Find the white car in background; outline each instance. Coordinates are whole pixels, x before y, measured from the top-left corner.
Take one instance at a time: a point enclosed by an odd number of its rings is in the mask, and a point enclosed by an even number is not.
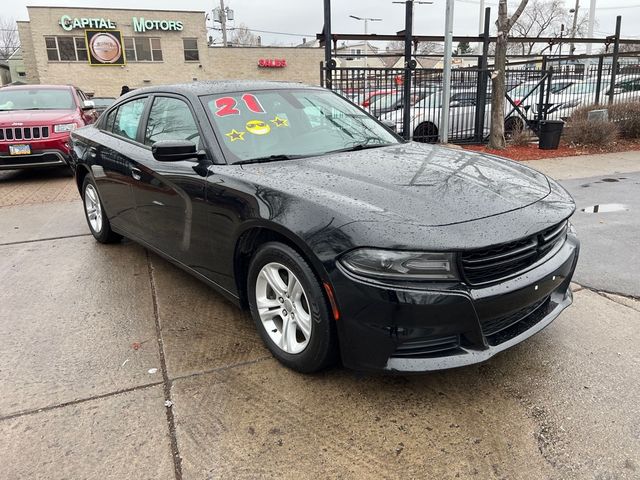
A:
[[[582,106],[587,106],[596,104],[596,99],[597,79],[592,78],[588,78],[581,82],[573,85],[562,92],[557,97],[554,101],[560,105],[556,112],[552,112],[554,118],[567,119],[575,109]],[[634,101],[640,101],[640,75],[636,74],[631,74],[627,75],[621,75],[616,78],[613,93],[615,103],[633,100]],[[606,76],[601,79],[599,102],[605,105],[608,104],[608,98],[611,90],[610,85],[610,76]]]
[[[411,107],[410,115],[411,119],[410,128],[412,140],[428,143],[437,142],[442,115],[442,90],[438,90],[431,93]],[[475,133],[475,127],[477,95],[476,89],[451,91],[449,115],[449,138],[459,140],[473,137]],[[505,102],[505,115],[509,115],[505,122],[505,131],[506,135],[518,128],[522,128],[525,122],[513,109],[511,105]],[[395,125],[395,129],[398,133],[403,134],[403,110],[399,109],[381,116],[380,119],[386,123]],[[484,122],[484,135],[488,135],[490,126],[491,98],[489,93],[485,107]]]
[[[509,97],[513,100],[514,104],[526,110],[530,110],[534,113],[537,113],[540,99],[541,85],[538,81],[526,81],[507,92]],[[553,108],[560,100],[562,92],[574,85],[577,80],[571,79],[559,78],[551,80],[549,91],[549,108]],[[545,79],[544,84],[544,92],[545,98],[547,94],[546,90],[550,83]]]

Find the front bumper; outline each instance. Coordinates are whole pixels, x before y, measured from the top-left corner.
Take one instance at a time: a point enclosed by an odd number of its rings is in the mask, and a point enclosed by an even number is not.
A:
[[[476,288],[461,284],[435,285],[427,290],[376,285],[357,279],[341,268],[336,269],[332,279],[341,316],[337,323],[343,362],[347,367],[361,371],[419,372],[453,368],[481,362],[537,333],[553,321],[573,301],[569,286],[579,255],[579,240],[570,233],[561,248],[553,255],[531,270],[518,276],[487,287]]]
[[[69,157],[69,133],[62,134],[53,134],[50,138],[39,140],[29,140],[6,142],[0,142],[0,170],[5,170],[48,167],[63,166],[68,165]],[[31,149],[31,154],[25,155],[10,155],[8,146],[16,144],[29,144]]]

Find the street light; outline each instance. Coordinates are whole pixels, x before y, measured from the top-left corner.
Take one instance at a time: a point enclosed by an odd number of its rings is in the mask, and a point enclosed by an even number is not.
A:
[[[382,21],[382,19],[378,18],[363,17],[359,17],[354,15],[350,15],[351,18],[361,21],[364,21],[364,30],[365,38],[368,34],[368,21]],[[365,39],[364,46],[364,67],[367,68],[368,43],[368,39]]]

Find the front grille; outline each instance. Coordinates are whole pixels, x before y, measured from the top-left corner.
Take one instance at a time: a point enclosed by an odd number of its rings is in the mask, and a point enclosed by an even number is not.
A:
[[[50,128],[47,126],[32,126],[28,127],[14,127],[0,128],[0,141],[16,141],[25,140],[44,139],[50,137]]]
[[[489,345],[494,346],[498,345],[513,338],[531,328],[546,317],[552,309],[553,305],[549,296],[533,304],[520,310],[514,314],[482,323],[482,330]]]
[[[565,221],[544,231],[523,239],[482,249],[465,252],[461,254],[461,268],[466,281],[472,285],[479,285],[486,284],[512,276],[524,270],[548,254],[555,246],[565,241],[568,223]]]
[[[458,335],[452,335],[443,337],[418,339],[405,342],[398,346],[392,357],[399,358],[427,358],[451,355],[459,353],[460,339]]]

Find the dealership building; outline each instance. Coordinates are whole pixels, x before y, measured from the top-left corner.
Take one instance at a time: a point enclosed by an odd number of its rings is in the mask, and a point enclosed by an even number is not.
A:
[[[199,80],[230,79],[281,80],[318,84],[320,78],[319,65],[324,53],[318,48],[268,47],[212,47],[208,45],[205,11],[174,11],[28,6],[29,21],[19,21],[18,25],[24,68],[23,82],[46,84],[72,84],[95,96],[117,96],[124,84],[132,88]]]

